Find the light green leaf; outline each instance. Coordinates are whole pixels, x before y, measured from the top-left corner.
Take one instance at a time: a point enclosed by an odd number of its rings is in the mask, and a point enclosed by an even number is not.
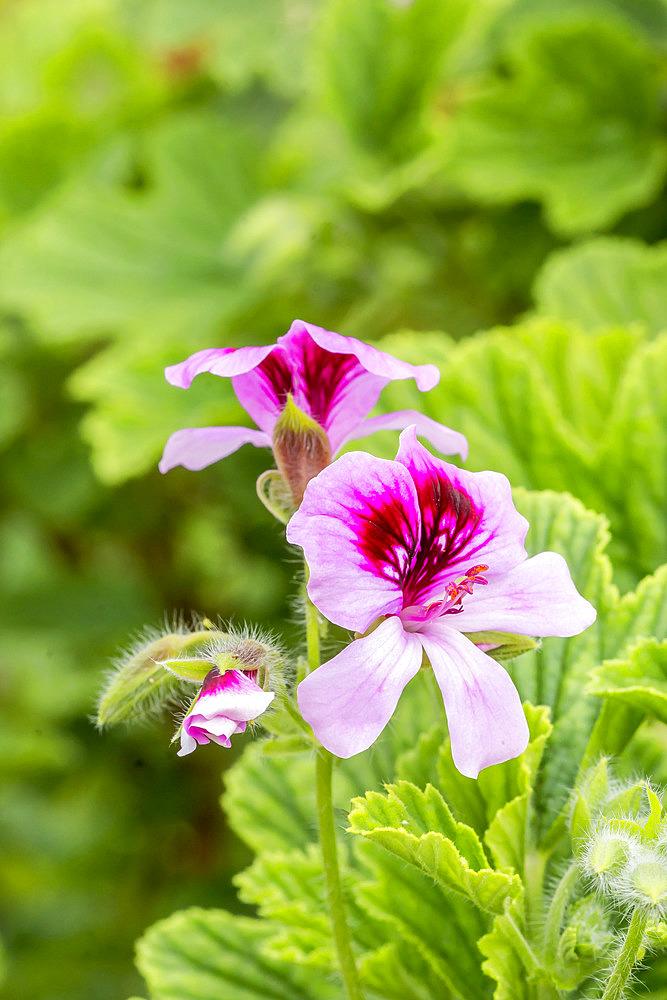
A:
[[[286,962],[296,963],[330,971],[336,968],[333,940],[327,914],[321,852],[318,845],[312,844],[305,851],[295,850],[278,853],[266,851],[256,858],[251,866],[234,878],[242,901],[258,907],[259,915],[275,921],[276,932],[268,939],[264,950]]]
[[[289,97],[298,95],[308,78],[308,60],[305,56],[318,11],[322,4],[320,0],[261,0],[250,5],[239,0],[228,0],[223,6],[216,7],[216,16],[209,29],[210,46],[206,56],[206,63],[214,78],[225,86],[240,88],[250,85],[257,79],[266,81],[272,90]]]
[[[391,942],[364,956],[359,963],[359,969],[362,982],[366,988],[388,1000],[431,1000],[454,1000],[454,995],[416,948]]]
[[[322,19],[316,57],[329,112],[333,112],[360,146],[385,156],[403,159],[418,146],[423,128],[424,107],[438,83],[446,54],[459,32],[468,8],[466,0],[418,0],[410,3],[389,3],[384,0],[331,0]]]
[[[455,821],[440,793],[429,784],[423,793],[408,781],[402,781],[388,786],[386,795],[370,792],[364,798],[355,800],[350,815],[350,830],[382,846],[437,881],[439,885],[469,899],[485,912],[494,913],[501,912],[505,901],[521,889],[518,878],[492,871],[477,837],[471,828]]]
[[[446,729],[441,721],[419,735],[416,744],[397,758],[396,765],[395,778],[409,781],[421,788],[425,787],[429,783],[437,786],[439,782],[437,766],[440,750],[447,738]]]
[[[402,858],[390,853],[365,839],[357,845],[356,853],[363,867],[372,873],[373,881],[360,883],[354,892],[361,907],[384,929],[384,937],[396,941],[402,967],[411,976],[424,964],[428,970],[427,980],[433,983],[433,1000],[451,995],[468,1000],[484,1000],[488,993],[475,943],[489,926],[488,918],[461,896],[444,890],[412,865],[406,865]]]
[[[261,741],[248,746],[239,760],[226,771],[225,780],[226,790],[222,798],[223,809],[234,832],[257,853],[265,851],[280,851],[305,847],[317,838],[312,754],[282,758],[264,755]]]
[[[659,79],[656,60],[647,42],[620,24],[574,16],[571,22],[532,26],[514,36],[505,56],[505,76],[484,85],[465,103],[456,121],[457,141],[453,174],[467,193],[490,204],[532,198],[543,201],[552,229],[567,236],[609,225],[628,210],[646,204],[660,188],[667,162],[667,148],[659,128]]]
[[[643,714],[657,718],[663,723],[667,723],[667,641],[659,642],[655,639],[645,639],[630,647],[623,659],[609,660],[591,672],[587,693],[618,701],[640,710]]]
[[[314,977],[295,966],[277,962],[263,954],[262,947],[267,935],[274,929],[271,924],[232,915],[224,911],[193,908],[176,914],[154,925],[137,944],[137,966],[147,981],[151,994],[151,1000],[218,1000],[226,995],[237,1000],[333,1000],[339,996],[339,987],[322,977]]]
[[[506,775],[515,770],[514,785],[520,793],[513,798],[509,799],[509,789],[505,790],[506,804],[498,807],[490,822],[484,837],[485,844],[490,850],[496,866],[505,869],[512,869],[523,877],[529,805],[545,746],[552,729],[547,710],[534,708],[527,703],[525,707],[531,734],[531,740],[525,753],[514,762],[506,762],[515,766],[507,770],[507,764],[499,766],[506,769]],[[487,771],[489,782],[492,778],[490,767]],[[494,801],[486,792],[487,803]]]
[[[482,967],[483,971],[498,984],[494,992],[494,1000],[529,1000],[531,993],[529,981],[539,966],[537,959],[524,942],[525,927],[523,907],[523,899],[519,898],[513,901],[506,913],[499,915],[495,918],[491,932],[478,940],[478,946],[485,958]]]
[[[383,340],[383,347],[410,361],[434,361],[443,371],[439,386],[425,397],[408,385],[394,385],[384,391],[383,409],[413,408],[466,434],[470,447],[469,465],[476,470],[492,468],[504,472],[515,486],[570,491],[589,507],[609,514],[612,532],[611,553],[619,582],[628,590],[654,568],[667,548],[667,522],[663,515],[667,502],[667,401],[661,386],[667,379],[667,333],[646,344],[639,327],[586,334],[573,325],[547,320],[533,320],[510,328],[476,336],[455,346],[443,336],[423,334],[418,338],[401,335]]]
[[[536,279],[533,291],[537,310],[542,314],[565,321],[573,321],[589,331],[601,326],[642,323],[651,335],[667,328],[667,248],[664,244],[649,246],[634,240],[609,237],[591,240],[553,253],[547,260]]]
[[[223,245],[227,232],[256,192],[258,141],[246,124],[225,117],[191,113],[168,119],[147,136],[145,153],[148,188],[137,193],[73,185],[42,212],[35,215],[2,246],[0,296],[6,307],[17,309],[34,322],[37,333],[47,342],[98,339],[101,334],[141,324],[143,336],[151,329],[153,343],[161,343],[167,334],[176,337],[177,352],[188,342],[195,348],[238,303],[240,292],[231,266],[224,258]]]

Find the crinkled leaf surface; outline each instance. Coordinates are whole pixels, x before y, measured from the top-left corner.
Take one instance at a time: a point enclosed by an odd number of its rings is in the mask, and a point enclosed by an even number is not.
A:
[[[148,984],[152,1000],[218,1000],[225,996],[240,1000],[336,1000],[340,990],[323,978],[309,976],[297,967],[275,961],[263,954],[261,947],[272,926],[260,921],[231,915],[224,911],[193,908],[176,914],[152,927],[137,944],[137,964]]]
[[[522,900],[515,900],[507,912],[496,917],[491,931],[478,942],[480,951],[485,958],[482,966],[486,974],[496,981],[497,985],[493,995],[495,1000],[527,1000],[531,995],[524,953],[517,946],[513,927],[518,926],[521,932],[525,931]]]
[[[501,912],[505,902],[519,892],[520,880],[491,869],[480,842],[473,830],[465,824],[456,822],[439,792],[429,784],[423,792],[409,782],[403,781],[387,787],[387,795],[370,792],[362,799],[355,800],[350,816],[350,830],[380,845],[436,880],[438,884],[469,899],[485,912],[494,913]]]
[[[654,639],[645,639],[630,647],[625,657],[606,661],[603,665],[594,669],[591,674],[587,692],[639,709],[643,713],[667,724],[667,642]]]
[[[595,239],[552,253],[535,280],[534,293],[537,311],[544,315],[579,324],[583,329],[592,330],[596,327],[640,323],[653,335],[667,328],[667,245],[648,246],[635,240],[608,237]]]
[[[412,360],[430,361],[440,365],[442,376],[439,386],[425,397],[405,384],[389,386],[383,397],[383,409],[420,408],[430,416],[467,434],[470,450],[468,466],[476,470],[492,468],[506,473],[513,485],[570,491],[589,507],[609,515],[612,537],[610,549],[618,582],[627,589],[660,564],[667,549],[667,430],[667,334],[646,343],[640,329],[617,328],[588,334],[572,324],[541,319],[476,336],[455,346],[440,335],[422,334],[419,338],[400,335],[383,340],[384,347]],[[387,438],[386,454],[392,454],[395,440]]]
[[[456,158],[453,170],[458,181],[469,194],[486,202],[503,202],[531,198],[542,201],[553,230],[566,235],[589,231],[612,223],[627,210],[644,204],[657,194],[667,163],[667,147],[660,131],[657,61],[647,42],[623,24],[576,17],[570,22],[533,26],[516,34],[505,56],[505,73],[494,81],[481,83],[479,92],[466,101],[454,125],[457,130]]]
[[[438,999],[451,996],[457,1000],[482,1000],[489,995],[488,982],[481,972],[476,942],[489,926],[489,918],[474,907],[464,897],[444,889],[421,871],[401,858],[364,838],[357,846],[355,853],[363,868],[373,879],[356,885],[355,894],[360,906],[382,930],[379,948],[363,960],[362,969],[368,960],[372,980],[377,978],[380,956],[385,954],[385,940],[396,941],[396,948],[390,951],[390,958],[399,960],[404,976],[413,977],[423,965],[427,973],[425,981],[433,984],[432,996]]]

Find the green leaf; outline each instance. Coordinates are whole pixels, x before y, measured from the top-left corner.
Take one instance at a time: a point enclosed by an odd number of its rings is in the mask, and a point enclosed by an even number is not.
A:
[[[635,240],[616,238],[599,238],[554,252],[547,260],[536,279],[533,291],[538,312],[563,321],[573,321],[588,330],[618,324],[642,323],[650,334],[657,334],[667,326],[667,245],[648,246]]]
[[[609,660],[591,672],[587,693],[618,701],[640,710],[643,714],[657,718],[667,724],[667,641],[660,642],[655,639],[644,639],[630,647],[626,656],[621,659]]]
[[[482,967],[483,971],[498,984],[494,992],[494,1000],[529,1000],[532,993],[529,982],[539,967],[537,959],[525,942],[525,925],[523,907],[523,898],[514,900],[505,913],[496,917],[491,932],[478,940],[478,946],[485,958]]]
[[[248,746],[239,760],[226,771],[225,780],[226,790],[222,798],[223,809],[233,830],[256,853],[304,848],[317,838],[315,819],[315,799],[313,773],[314,763],[310,754],[280,758],[263,754],[262,742],[257,742]]]
[[[449,804],[457,817],[473,826],[481,838],[500,808],[532,790],[544,749],[544,744],[551,731],[549,708],[542,706],[536,708],[527,702],[523,704],[530,732],[528,748],[520,757],[483,769],[477,779],[467,778],[455,768],[448,741],[441,747],[437,762],[439,785],[443,790]]]
[[[414,975],[423,964],[428,971],[426,980],[433,983],[432,1000],[451,995],[472,1000],[483,1000],[489,994],[481,971],[475,943],[488,927],[488,918],[461,896],[444,890],[412,865],[406,865],[402,858],[378,847],[366,839],[359,843],[356,853],[363,867],[372,873],[374,879],[356,886],[355,895],[362,909],[385,930],[379,948],[384,955],[382,940],[388,938],[396,942],[404,977]],[[443,933],[442,914],[447,913],[447,931]],[[377,970],[378,956],[370,959],[372,969]]]
[[[435,91],[448,50],[458,34],[468,9],[467,0],[415,0],[411,3],[388,3],[383,0],[330,0],[320,27],[317,60],[329,113],[333,112],[360,146],[387,156],[404,158],[418,146],[423,128],[424,107]]]
[[[152,330],[152,343],[160,343],[168,335],[175,336],[179,353],[187,342],[196,347],[239,302],[239,288],[229,261],[225,261],[223,245],[230,228],[256,192],[258,145],[250,127],[228,117],[190,113],[165,120],[146,138],[145,167],[150,186],[140,192],[122,192],[85,184],[68,189],[44,211],[35,215],[3,245],[0,295],[6,307],[19,310],[33,322],[38,335],[48,342],[94,339],[117,328]]]
[[[434,879],[441,886],[463,896],[488,913],[501,912],[505,901],[521,890],[518,878],[492,871],[475,832],[465,824],[456,822],[439,792],[429,784],[423,793],[408,781],[387,786],[387,796],[370,792],[362,799],[355,800],[350,815],[350,831],[375,842]]]
[[[382,406],[388,410],[413,408],[466,434],[470,447],[469,465],[476,470],[492,468],[504,472],[515,486],[570,491],[592,509],[608,513],[612,531],[611,553],[619,582],[627,590],[653,569],[667,548],[667,523],[663,515],[667,502],[667,405],[661,387],[667,379],[667,334],[646,344],[640,328],[610,330],[587,334],[567,323],[541,319],[470,338],[457,346],[439,335],[422,334],[419,339],[401,335],[383,340],[383,347],[411,361],[430,361],[439,365],[443,374],[439,386],[425,397],[408,385],[394,385],[385,390]]]
[[[290,97],[298,95],[308,78],[308,60],[303,56],[308,50],[311,32],[322,0],[259,0],[250,6],[240,0],[227,0],[223,7],[215,6],[215,16],[208,30],[209,50],[206,54],[206,64],[215,79],[225,86],[239,89],[251,85],[257,78],[266,81],[274,92]]]
[[[423,959],[417,948],[391,942],[364,956],[360,962],[359,969],[362,982],[366,988],[388,1000],[404,1000],[408,997],[412,1000],[453,1000],[454,995],[445,983],[433,970],[429,962]]]
[[[149,985],[152,1000],[218,1000],[226,995],[237,1000],[333,1000],[340,995],[340,988],[322,978],[308,975],[297,967],[272,960],[263,953],[262,945],[273,928],[271,924],[232,915],[224,911],[193,908],[176,914],[154,925],[137,944],[137,966]]]
[[[242,902],[257,906],[260,916],[273,920],[276,931],[267,941],[266,952],[285,961],[330,971],[337,968],[330,926],[327,914],[321,853],[318,845],[312,844],[305,851],[295,850],[278,853],[265,851],[243,872],[234,877]]]
[[[647,42],[620,24],[574,16],[571,22],[533,26],[515,34],[505,55],[503,77],[485,81],[465,103],[456,120],[457,140],[453,174],[467,193],[487,203],[508,202],[529,198],[542,200],[552,229],[567,236],[609,225],[627,211],[650,202],[661,186],[667,162],[667,147],[660,133],[658,64]]]

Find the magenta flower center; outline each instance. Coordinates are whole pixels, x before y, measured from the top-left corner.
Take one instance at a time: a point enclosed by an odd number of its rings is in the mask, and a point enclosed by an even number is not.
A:
[[[311,338],[305,336],[299,345],[301,356],[297,365],[284,350],[276,349],[255,369],[255,374],[262,378],[267,396],[275,398],[278,408],[282,410],[287,401],[288,395],[292,395],[297,405],[306,412],[322,426],[327,427],[328,418],[334,402],[344,395],[346,387],[359,374],[360,364],[353,354],[334,354],[319,347]]]
[[[433,592],[437,589],[446,595],[438,604],[444,607],[443,601],[455,608],[463,595],[472,591],[473,583],[487,583],[479,574],[489,568],[484,564],[474,565],[466,570],[464,566],[480,556],[487,540],[475,532],[483,516],[468,494],[455,486],[446,477],[412,472],[419,499],[421,525],[417,535],[402,504],[382,500],[376,508],[370,501],[364,512],[357,515],[361,521],[358,544],[370,570],[397,584],[403,592],[403,608],[433,605]]]

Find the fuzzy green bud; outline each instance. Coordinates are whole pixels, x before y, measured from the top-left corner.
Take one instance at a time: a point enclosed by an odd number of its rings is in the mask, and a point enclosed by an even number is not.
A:
[[[273,436],[273,453],[281,475],[290,492],[295,508],[300,505],[307,483],[331,462],[331,451],[327,435],[323,427],[296,405],[289,393],[284,408],[274,427]]]
[[[659,851],[646,850],[640,860],[627,867],[623,875],[622,882],[619,886],[619,894],[625,902],[647,910],[662,917],[667,911],[667,863]]]
[[[118,658],[115,672],[111,675],[98,703],[97,724],[101,727],[143,717],[154,712],[166,703],[175,699],[181,693],[184,681],[202,681],[211,665],[197,656],[217,633],[204,629],[194,631],[172,632],[161,636],[155,635],[138,642],[125,656]]]
[[[614,891],[615,884],[630,861],[641,853],[641,843],[625,830],[604,824],[593,831],[584,846],[581,856],[581,863],[585,872],[594,882],[599,890],[605,892]]]

